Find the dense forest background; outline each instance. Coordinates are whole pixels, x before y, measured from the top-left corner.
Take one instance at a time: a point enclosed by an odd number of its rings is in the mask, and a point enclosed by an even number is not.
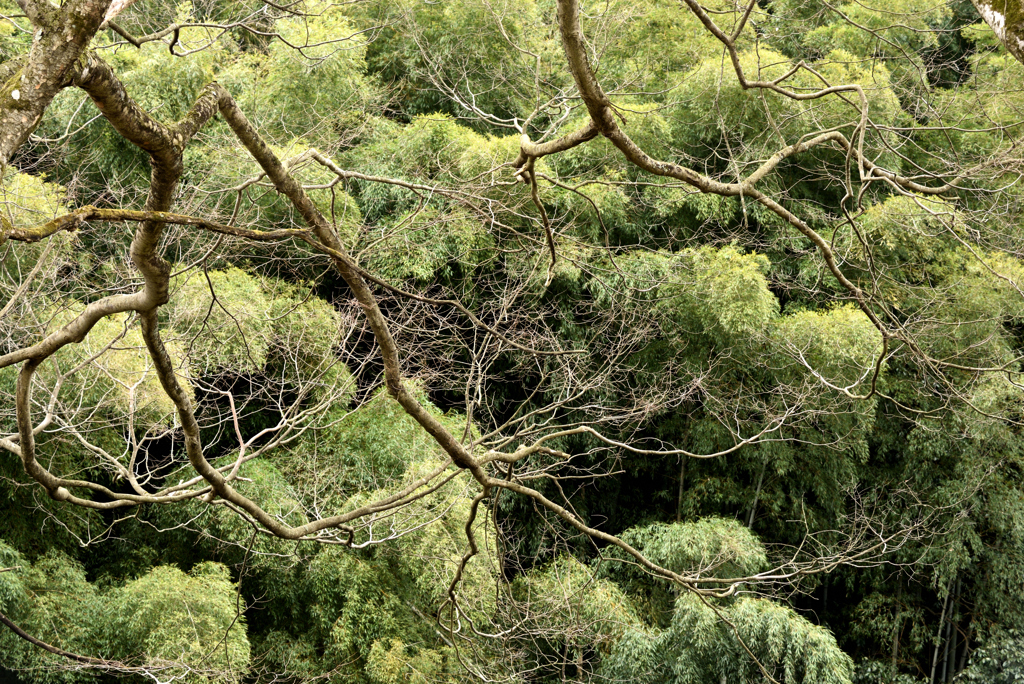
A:
[[[742,6],[641,0],[588,2],[579,11],[587,56],[610,99],[614,120],[645,153],[724,184],[751,180],[781,211],[746,190],[730,194],[643,170],[604,131],[548,154],[524,151],[588,127],[588,103],[579,95],[553,0],[137,1],[98,29],[88,49],[118,76],[128,97],[159,122],[185,121],[211,81],[220,84],[307,193],[372,291],[401,353],[401,371],[425,418],[396,401],[365,302],[313,241],[298,239],[306,214],[241,145],[227,114],[210,120],[183,149],[172,211],[196,224],[160,215],[159,253],[169,266],[167,298],[149,319],[128,309],[113,313],[30,369],[36,460],[63,479],[63,493],[25,465],[17,355],[101,303],[142,288],[133,218],[99,212],[149,208],[161,153],[136,143],[82,63],[3,171],[0,264],[0,594],[0,678],[30,684],[104,681],[425,683],[458,681],[747,682],[1009,682],[1024,677],[1024,378],[1024,185],[1024,71],[969,2],[769,0]],[[179,404],[157,371],[146,326],[159,326],[208,458],[267,518],[200,486]],[[27,5],[0,0],[0,66],[24,58],[39,37]],[[441,448],[430,420],[458,440],[503,487],[477,487],[481,476]],[[30,229],[85,207],[94,213],[33,239]],[[280,533],[355,511],[351,518],[285,540]],[[1,70],[4,97],[21,98],[17,73]]]

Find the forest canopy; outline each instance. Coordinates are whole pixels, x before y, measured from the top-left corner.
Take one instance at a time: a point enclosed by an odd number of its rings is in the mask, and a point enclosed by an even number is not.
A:
[[[554,682],[902,684],[1016,681],[1024,675],[1024,156],[1024,7],[1012,0],[857,1],[475,0],[184,0],[0,0],[0,511],[0,677],[27,684],[103,682]]]

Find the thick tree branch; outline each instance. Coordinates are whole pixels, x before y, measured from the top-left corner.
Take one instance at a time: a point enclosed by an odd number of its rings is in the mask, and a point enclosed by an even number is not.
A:
[[[5,217],[0,216],[4,232],[0,232],[0,246],[5,238],[28,243],[34,243],[49,237],[58,232],[78,230],[83,223],[90,221],[106,221],[159,222],[169,224],[195,226],[211,232],[259,241],[273,241],[301,237],[310,233],[306,229],[278,229],[269,231],[251,230],[204,219],[198,217],[170,212],[101,208],[89,204],[72,212],[40,225],[24,228],[18,228],[11,226]]]
[[[891,335],[869,304],[866,295],[861,288],[849,280],[840,269],[830,244],[805,222],[771,198],[754,187],[749,179],[739,183],[722,183],[681,165],[654,159],[643,150],[618,126],[612,105],[599,83],[589,63],[585,42],[580,26],[578,0],[558,0],[557,15],[563,45],[572,74],[593,122],[603,136],[609,139],[631,163],[652,174],[670,177],[680,180],[706,193],[735,197],[749,197],[757,201],[805,235],[818,249],[830,272],[852,296],[860,308],[884,336]],[[785,157],[807,149],[803,144],[782,150],[751,177],[756,181]],[[818,142],[841,139],[837,137],[820,136]],[[720,39],[729,40],[723,33]]]
[[[972,0],[974,6],[1012,56],[1024,64],[1024,2],[1020,0]]]
[[[24,10],[37,28],[30,51],[21,64],[21,68],[0,81],[0,170],[6,166],[14,153],[35,129],[54,96],[70,82],[76,63],[97,31],[110,4],[110,0],[70,0],[59,10],[45,0],[24,0]]]
[[[387,390],[403,407],[437,442],[459,467],[468,469],[481,484],[487,481],[487,475],[469,451],[433,416],[414,398],[403,383],[399,351],[373,293],[364,282],[355,263],[349,256],[326,220],[308,197],[302,187],[286,170],[228,94],[219,84],[213,84],[219,95],[219,104],[221,112],[236,135],[267,175],[280,193],[288,197],[313,231],[319,241],[332,250],[334,265],[352,290],[362,307],[379,346],[384,364]]]

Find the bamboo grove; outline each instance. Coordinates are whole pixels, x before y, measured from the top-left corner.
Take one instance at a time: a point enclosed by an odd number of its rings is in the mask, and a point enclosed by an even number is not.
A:
[[[1024,675],[1024,155],[1024,7],[1012,2],[813,1],[581,0],[184,0],[0,0],[0,508],[0,676],[28,684],[96,682],[637,682],[654,684],[1011,682]]]

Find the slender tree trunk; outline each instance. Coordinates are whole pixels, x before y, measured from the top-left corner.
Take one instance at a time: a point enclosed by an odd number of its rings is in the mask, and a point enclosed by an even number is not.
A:
[[[767,466],[767,458],[763,463],[758,480],[748,519],[748,528],[751,529],[754,521],[760,492],[762,487],[764,477]]]
[[[939,681],[944,683],[948,681],[948,665],[952,628],[952,622],[951,618],[947,617],[945,626],[946,630],[946,636],[943,648],[943,656],[941,676]]]
[[[937,631],[933,654],[933,660],[929,680],[930,682],[935,683],[935,678],[938,661],[939,651],[941,647],[942,636],[942,632],[945,622],[946,611],[949,600],[949,594],[945,598],[942,611],[940,616],[939,627]]]
[[[973,616],[969,615],[968,625],[964,635],[964,639],[963,648],[957,672],[960,672],[964,670],[966,666],[969,652],[970,637],[973,625]]]
[[[954,622],[951,636],[951,640],[952,642],[950,650],[951,654],[950,665],[946,681],[951,681],[956,674],[957,655],[959,632],[958,626]]]
[[[899,581],[897,589],[896,602],[896,613],[894,621],[894,629],[892,649],[892,664],[894,675],[895,676],[898,660],[899,640],[901,629],[901,620],[900,616],[902,592],[902,581]]]
[[[943,666],[943,682],[949,682],[954,674],[954,666],[955,667],[958,631],[956,625],[956,621],[953,616],[958,605],[961,583],[958,578],[954,597],[954,601],[950,607],[947,632],[947,641],[945,651]],[[949,661],[950,652],[952,652],[952,662]]]
[[[679,478],[677,499],[676,522],[681,522],[681,510],[684,488],[687,461],[688,457],[684,455],[681,459],[680,473]]]

